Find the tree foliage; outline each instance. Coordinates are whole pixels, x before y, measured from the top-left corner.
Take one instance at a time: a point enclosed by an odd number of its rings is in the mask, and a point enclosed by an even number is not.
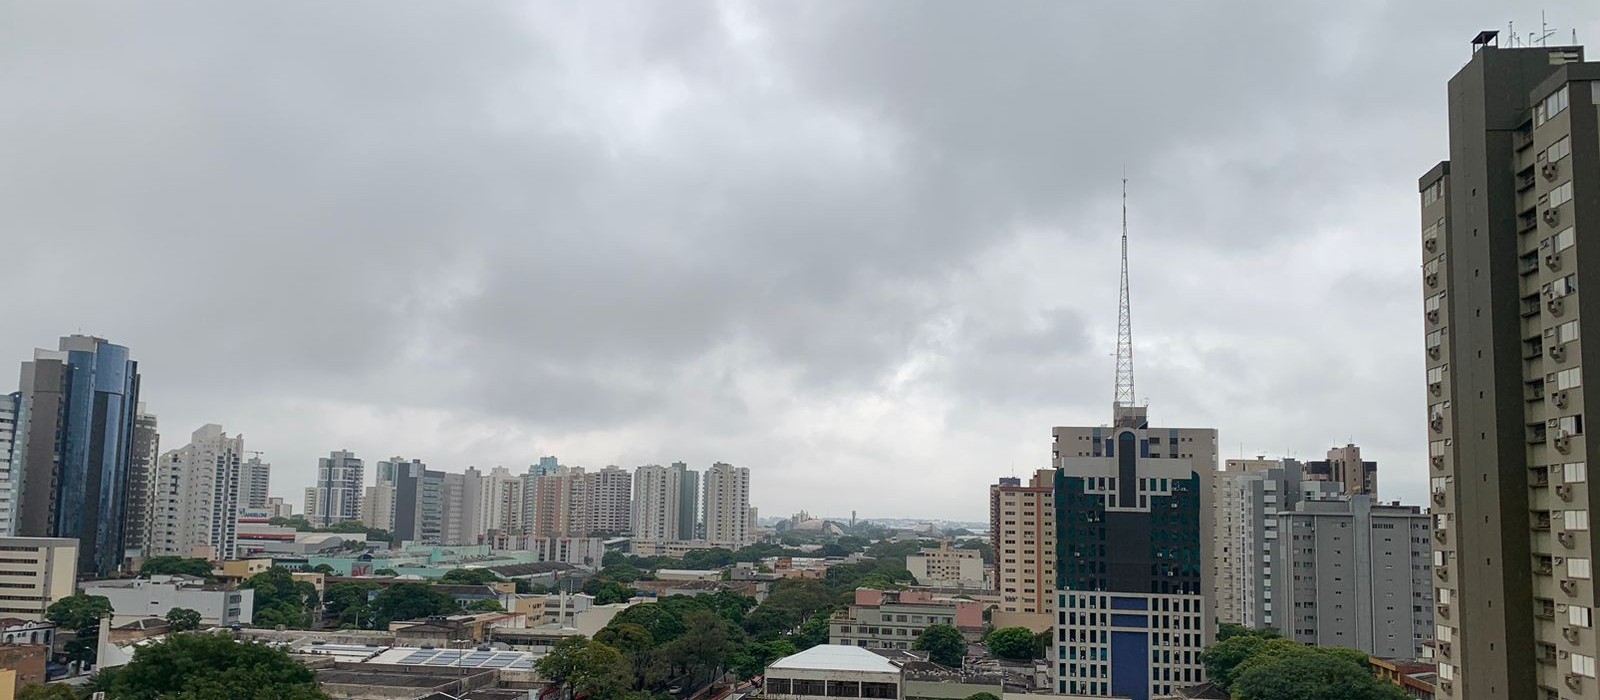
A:
[[[960,668],[966,653],[966,642],[957,628],[946,624],[935,624],[926,628],[913,644],[913,649],[928,652],[930,661],[943,665]]]
[[[408,620],[455,613],[461,609],[453,597],[427,584],[417,583],[400,583],[383,590],[373,601],[374,621],[373,626],[379,629],[386,628],[389,622],[397,620]]]
[[[254,590],[254,601],[253,624],[258,627],[275,627],[280,624],[287,628],[298,629],[310,627],[314,621],[313,614],[319,605],[316,589],[310,582],[295,581],[285,568],[274,566],[246,581],[242,587]]]
[[[186,558],[174,556],[157,556],[146,560],[139,570],[139,578],[149,578],[154,575],[184,575],[202,578],[211,578],[214,569],[208,560],[197,558]]]
[[[721,669],[737,641],[743,636],[741,631],[720,615],[709,609],[691,610],[684,615],[685,632],[663,650],[667,659],[677,667],[689,672],[694,680],[715,678],[717,670]]]
[[[18,690],[16,696],[16,700],[78,700],[78,695],[70,686],[59,684],[30,684]]]
[[[169,610],[165,618],[171,632],[184,632],[198,629],[202,620],[201,614],[197,611],[186,608],[177,607]]]
[[[1008,627],[993,631],[986,637],[985,642],[990,653],[998,658],[1021,661],[1034,659],[1036,650],[1035,636],[1030,630],[1024,627]]]
[[[164,640],[136,648],[132,661],[113,675],[107,696],[119,700],[326,700],[327,696],[318,689],[312,671],[283,652],[260,643],[240,643],[226,636],[202,633],[169,634]]]
[[[605,605],[628,602],[636,593],[633,588],[619,581],[602,579],[597,577],[585,582],[582,592],[595,597],[594,603],[598,605]]]
[[[647,629],[637,624],[626,623],[618,625],[609,625],[596,633],[595,640],[616,649],[628,664],[634,680],[632,687],[637,688],[646,687],[652,680],[652,672],[656,664],[656,642]]]
[[[1269,643],[1263,653],[1241,664],[1230,687],[1234,700],[1405,700],[1408,696],[1397,686],[1375,678],[1366,662],[1366,656],[1361,654],[1359,663],[1345,650],[1310,648],[1288,642],[1290,646]]]
[[[483,599],[471,603],[465,608],[469,612],[504,612],[505,609],[498,600],[492,599]]]
[[[1201,659],[1207,670],[1207,677],[1212,683],[1225,690],[1229,689],[1235,677],[1237,667],[1249,659],[1264,652],[1268,647],[1293,648],[1301,646],[1295,642],[1246,630],[1243,634],[1235,630],[1228,638],[1209,647],[1202,652]]]
[[[61,599],[49,606],[45,613],[46,619],[61,628],[80,631],[89,630],[97,630],[100,619],[114,612],[108,598],[83,594],[76,594]]]
[[[372,601],[373,592],[382,587],[378,584],[362,581],[332,583],[325,588],[323,599],[323,611],[325,618],[340,627],[355,628],[361,629],[370,627],[374,617]]]
[[[983,691],[967,696],[964,700],[1000,700],[1000,698],[989,692]]]
[[[398,576],[398,572],[394,569],[390,568],[382,568],[373,572],[373,576]]]
[[[501,577],[487,568],[477,568],[473,569],[455,569],[448,572],[439,580],[443,583],[475,585],[482,585],[504,581]]]
[[[769,641],[752,641],[741,645],[729,655],[729,666],[740,679],[748,679],[763,675],[768,664],[781,658],[797,653],[795,643],[785,639]]]
[[[632,686],[632,677],[627,663],[615,648],[579,635],[559,641],[549,653],[536,663],[535,669],[544,678],[565,690],[570,688],[577,695],[583,695],[600,700],[622,697]]]

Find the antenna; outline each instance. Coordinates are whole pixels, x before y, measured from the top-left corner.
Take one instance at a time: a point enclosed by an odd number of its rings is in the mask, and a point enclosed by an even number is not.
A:
[[[1548,46],[1548,41],[1549,37],[1555,34],[1555,30],[1549,28],[1546,22],[1545,11],[1541,9],[1541,32],[1539,40],[1541,46]]]
[[[1136,398],[1133,369],[1133,353],[1131,337],[1131,321],[1129,291],[1127,215],[1127,177],[1122,178],[1121,275],[1120,282],[1115,403],[1120,406],[1133,406]]]

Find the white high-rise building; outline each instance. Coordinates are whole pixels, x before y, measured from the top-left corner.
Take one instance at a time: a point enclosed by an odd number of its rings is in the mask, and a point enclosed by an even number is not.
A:
[[[482,489],[481,530],[486,534],[492,531],[501,537],[520,533],[523,523],[523,514],[522,481],[504,467],[495,467],[482,480]]]
[[[240,501],[242,508],[263,509],[268,507],[271,465],[260,460],[259,456],[253,456],[241,465],[240,486],[241,490]]]
[[[754,537],[749,500],[749,469],[718,462],[704,473],[704,524],[707,542],[710,546],[724,548],[735,551],[754,543]]]
[[[682,501],[681,474],[680,470],[659,465],[644,465],[634,471],[632,514],[634,540],[645,542],[670,542],[693,537],[683,537],[680,530]]]
[[[361,520],[363,524],[370,528],[392,531],[394,526],[395,508],[395,485],[391,482],[380,481],[373,486],[366,487],[361,511],[362,515]]]
[[[308,507],[308,520],[321,527],[327,527],[341,522],[360,519],[360,506],[364,491],[364,464],[349,451],[333,451],[328,458],[319,458],[314,515]]]
[[[17,502],[17,492],[18,481],[13,470],[12,454],[15,437],[17,410],[20,397],[19,393],[0,395],[0,537],[11,537],[15,530],[14,521]]]
[[[194,432],[188,445],[165,453],[157,460],[149,498],[151,505],[151,537],[147,547],[152,556],[232,558],[235,551],[237,521],[240,509],[240,481],[243,446],[243,436],[229,437],[218,424],[207,424]]]
[[[632,473],[613,465],[585,475],[588,493],[586,498],[588,509],[585,531],[580,534],[587,536],[624,534],[631,531]]]
[[[470,467],[463,473],[443,473],[441,491],[442,507],[441,520],[443,545],[467,545],[478,544],[482,535],[482,484],[481,473],[474,467]]]

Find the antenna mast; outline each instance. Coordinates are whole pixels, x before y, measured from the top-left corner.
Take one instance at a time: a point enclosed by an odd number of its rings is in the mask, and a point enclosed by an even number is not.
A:
[[[1123,177],[1122,182],[1121,276],[1120,282],[1115,403],[1119,406],[1133,406],[1135,402],[1135,390],[1133,370],[1133,353],[1131,337],[1131,320],[1129,294],[1127,215],[1127,178]]]

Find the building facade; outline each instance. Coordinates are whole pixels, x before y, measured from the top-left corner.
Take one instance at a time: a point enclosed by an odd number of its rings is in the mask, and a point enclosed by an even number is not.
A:
[[[393,457],[389,461],[393,468],[395,482],[394,491],[394,514],[393,543],[398,547],[402,542],[429,545],[441,544],[444,532],[444,493],[444,473],[427,469],[424,463],[419,460],[406,461],[403,457]]]
[[[801,652],[777,660],[767,666],[764,677],[764,696],[777,700],[819,700],[839,698],[869,698],[885,700],[900,700],[905,698],[903,669],[883,657],[855,646],[829,644],[814,646]]]
[[[829,644],[848,645],[873,649],[908,650],[929,626],[941,624],[957,627],[967,636],[975,638],[983,632],[982,605],[976,600],[933,596],[930,592],[916,590],[890,591],[862,588],[856,590],[854,603],[846,610],[835,614],[830,620]]]
[[[632,507],[633,538],[637,541],[658,542],[676,541],[680,539],[682,500],[682,472],[674,468],[657,465],[643,465],[634,471]]]
[[[90,581],[81,585],[85,594],[107,597],[113,609],[111,624],[115,626],[150,617],[163,617],[174,608],[186,608],[200,612],[202,624],[214,626],[247,625],[253,621],[253,602],[255,591],[247,588],[237,589],[206,583],[202,579],[186,576],[155,575],[148,578]]]
[[[1054,429],[1057,572],[1057,622],[1051,657],[1057,693],[1123,697],[1148,700],[1204,681],[1201,651],[1213,640],[1212,477],[1217,467],[1216,430],[1150,428],[1145,408],[1117,403],[1110,427],[1059,427]]]
[[[920,585],[944,588],[964,588],[981,589],[985,587],[984,564],[979,550],[954,548],[947,539],[939,543],[938,547],[921,549],[918,553],[906,557],[906,567]]]
[[[321,527],[328,527],[342,522],[360,520],[360,503],[364,493],[364,466],[362,461],[349,451],[335,451],[325,458],[319,458],[316,492],[316,507],[314,516],[308,513],[308,520]]]
[[[1577,237],[1600,218],[1600,143],[1600,63],[1584,63],[1580,47],[1497,48],[1495,32],[1480,33],[1471,60],[1448,82],[1449,158],[1420,177],[1421,236],[1425,377],[1434,535],[1433,562],[1439,699],[1594,697],[1600,690],[1595,671],[1600,652],[1593,626],[1595,544],[1587,524],[1595,493],[1587,488],[1586,465],[1591,454],[1584,427],[1586,368],[1600,363],[1600,341],[1588,341],[1600,324],[1581,325],[1581,289],[1600,282],[1600,246]]]
[[[0,537],[9,537],[15,535],[15,521],[18,498],[17,488],[19,484],[18,474],[13,470],[13,450],[16,434],[16,421],[20,394],[13,393],[0,395]]]
[[[1023,626],[1037,633],[1052,629],[1055,623],[1056,525],[1054,494],[1054,469],[1038,470],[1025,487],[1016,477],[1001,478],[997,484],[990,486],[990,522],[991,544],[995,552],[995,585],[1001,601],[992,615],[996,627]]]
[[[1213,559],[1215,563],[1213,598],[1218,621],[1254,628],[1277,628],[1281,623],[1273,591],[1285,584],[1273,566],[1280,536],[1277,514],[1304,500],[1336,498],[1344,493],[1343,483],[1308,479],[1302,464],[1293,459],[1269,460],[1259,457],[1255,459],[1226,460],[1223,471],[1215,476],[1213,489],[1214,515]]]
[[[633,493],[632,480],[633,476],[629,471],[613,465],[586,475],[588,494],[587,498],[588,508],[586,528],[582,536],[596,536],[601,535],[614,536],[631,533],[631,502]]]
[[[691,540],[703,538],[702,524],[700,520],[702,511],[700,498],[702,491],[700,473],[690,469],[685,462],[673,462],[670,468],[677,473],[680,487],[679,506],[678,539]]]
[[[0,595],[0,616],[31,621],[43,620],[46,609],[54,602],[73,595],[79,562],[78,545],[74,539],[61,538],[0,537],[0,579],[8,584],[4,595]]]
[[[240,468],[240,494],[239,499],[241,508],[262,509],[267,508],[270,495],[271,464],[261,460],[258,454],[244,461]]]
[[[1417,507],[1374,503],[1367,495],[1341,496],[1319,500],[1304,500],[1277,513],[1276,555],[1270,563],[1274,578],[1282,584],[1272,590],[1283,635],[1309,646],[1354,648],[1382,658],[1421,658],[1434,633],[1430,517]]]
[[[1343,447],[1329,448],[1326,460],[1305,462],[1305,477],[1312,480],[1333,482],[1340,485],[1342,492],[1347,495],[1359,495],[1377,496],[1377,462],[1363,460],[1358,445],[1348,444]]]
[[[235,552],[241,493],[241,467],[244,445],[242,436],[228,436],[218,424],[207,424],[195,431],[189,444],[162,454],[157,463],[150,494],[151,511],[149,551],[150,555],[231,559]]]
[[[22,363],[13,468],[19,460],[21,480],[15,531],[22,536],[71,538],[78,540],[79,572],[85,576],[109,576],[119,570],[125,554],[126,499],[140,376],[127,348],[96,337],[74,335],[61,338],[57,351],[36,350],[34,360]]]
[[[749,503],[749,469],[719,462],[708,469],[703,475],[705,513],[704,518],[706,541],[712,546],[736,551],[754,543],[754,532],[751,509]]]
[[[148,556],[148,542],[155,513],[150,493],[153,489],[156,464],[160,454],[157,416],[146,412],[142,403],[137,406],[130,454],[124,529],[125,557],[129,560]]]

